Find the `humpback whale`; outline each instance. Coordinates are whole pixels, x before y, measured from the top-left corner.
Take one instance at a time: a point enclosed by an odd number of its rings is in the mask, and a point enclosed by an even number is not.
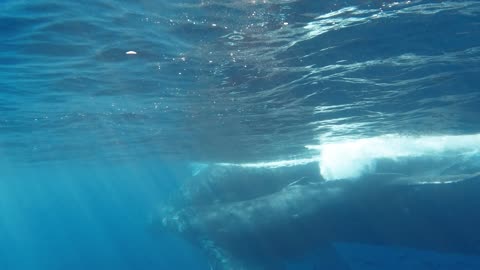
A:
[[[463,181],[441,184],[400,184],[390,175],[374,175],[351,181],[290,181],[303,174],[309,177],[315,174],[313,166],[306,165],[298,168],[286,178],[279,174],[273,174],[264,184],[269,187],[252,193],[240,189],[240,194],[225,196],[214,196],[213,200],[204,199],[211,195],[211,186],[207,189],[199,188],[205,183],[200,179],[196,188],[193,180],[184,186],[179,197],[186,196],[183,203],[175,202],[161,209],[150,225],[160,231],[178,234],[204,249],[211,261],[212,269],[283,269],[284,262],[318,248],[329,250],[334,243],[347,242],[408,247],[446,252],[454,252],[470,254],[480,254],[480,235],[477,231],[480,226],[480,196],[480,177],[473,176]],[[222,189],[227,190],[230,184],[232,195],[237,187],[236,181],[255,186],[255,182],[242,177],[233,177],[235,173],[250,175],[250,180],[261,178],[269,173],[258,169],[247,173],[234,170],[227,173],[214,174],[207,170],[209,184],[222,183]],[[220,181],[230,174],[231,179]]]

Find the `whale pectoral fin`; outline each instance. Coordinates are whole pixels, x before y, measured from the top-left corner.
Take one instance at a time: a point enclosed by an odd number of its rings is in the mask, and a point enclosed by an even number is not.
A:
[[[202,239],[201,242],[202,247],[208,258],[211,270],[237,270],[243,269],[236,266],[236,264],[228,252],[219,247],[212,241],[208,239]]]
[[[286,270],[285,265],[276,261],[271,261],[267,260],[263,261],[246,261],[239,258],[233,256],[223,249],[217,246],[214,242],[210,240],[205,239],[201,241],[204,250],[209,259],[210,266],[210,270]]]

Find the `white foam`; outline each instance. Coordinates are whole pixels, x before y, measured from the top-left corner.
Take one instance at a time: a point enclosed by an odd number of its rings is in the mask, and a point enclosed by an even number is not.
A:
[[[460,154],[471,154],[479,152],[480,148],[480,134],[472,135],[444,136],[416,136],[386,135],[377,137],[356,139],[330,143],[320,145],[306,146],[309,149],[316,149],[320,151],[320,156],[319,161],[321,174],[327,180],[334,180],[356,178],[361,176],[366,173],[374,172],[376,163],[380,159],[390,159],[394,160],[404,158],[446,156],[450,155],[454,156]]]

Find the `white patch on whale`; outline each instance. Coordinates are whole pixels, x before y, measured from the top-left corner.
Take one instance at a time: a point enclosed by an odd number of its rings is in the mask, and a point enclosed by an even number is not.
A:
[[[318,157],[321,175],[327,180],[333,180],[357,178],[369,173],[374,173],[379,160],[385,160],[400,161],[411,158],[438,158],[447,159],[453,161],[459,158],[470,158],[480,153],[480,134],[472,134],[474,135],[428,136],[411,136],[389,135],[367,138],[354,139],[328,143],[320,145],[313,145],[305,146],[309,149],[315,149],[320,152],[319,159]]]

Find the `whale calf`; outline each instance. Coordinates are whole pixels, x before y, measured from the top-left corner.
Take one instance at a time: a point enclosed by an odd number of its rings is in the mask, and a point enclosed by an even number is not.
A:
[[[297,183],[316,182],[322,181],[318,168],[318,164],[314,162],[293,166],[274,168],[263,167],[259,168],[251,167],[211,165],[201,171],[183,184],[178,194],[176,203],[186,205],[209,205],[215,203],[223,203],[248,200],[270,194],[279,191],[289,185]]]

